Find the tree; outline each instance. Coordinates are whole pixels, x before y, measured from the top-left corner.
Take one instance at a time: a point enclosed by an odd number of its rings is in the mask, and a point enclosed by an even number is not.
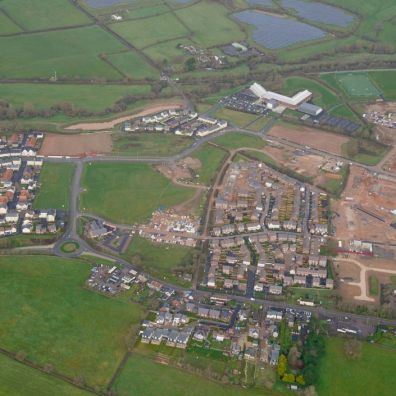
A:
[[[295,381],[295,375],[291,373],[287,373],[282,377],[282,381],[288,383],[294,383]]]
[[[15,357],[17,360],[22,362],[23,361],[26,359],[27,354],[26,352],[21,350],[17,352]]]
[[[280,378],[281,378],[285,375],[287,367],[287,360],[286,356],[282,354],[279,359],[277,371]]]
[[[185,67],[186,71],[190,72],[195,70],[196,66],[196,62],[195,58],[188,58],[185,63]]]
[[[303,385],[301,386],[305,385],[305,381],[303,375],[299,375],[296,377],[296,381],[299,385]]]

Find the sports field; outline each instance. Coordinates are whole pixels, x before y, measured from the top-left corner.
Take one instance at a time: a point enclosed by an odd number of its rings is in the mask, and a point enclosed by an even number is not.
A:
[[[186,270],[190,270],[193,262],[193,257],[194,249],[189,247],[167,245],[155,243],[141,237],[135,236],[133,239],[124,256],[135,265],[143,269],[154,276],[172,282],[180,283],[182,281],[174,275],[173,271],[177,269]]]
[[[0,270],[2,275],[0,279],[0,347],[12,353],[25,352],[27,359],[41,366],[51,365],[55,371],[74,379],[78,377],[91,386],[104,387],[110,379],[126,350],[131,327],[140,321],[142,312],[140,306],[101,296],[84,288],[84,284],[90,273],[91,265],[83,261],[44,256],[0,256]]]
[[[396,378],[394,375],[394,370],[396,366],[396,355],[394,351],[390,349],[382,348],[366,342],[361,344],[361,356],[353,360],[346,358],[344,351],[344,342],[349,342],[341,338],[331,338],[327,340],[325,357],[321,360],[319,383],[317,387],[317,391],[320,396],[329,396],[340,395],[344,396],[367,395],[374,395],[389,396],[393,395],[396,388]]]
[[[67,164],[45,163],[40,176],[40,180],[41,186],[34,202],[34,209],[47,209],[51,208],[58,209],[67,209],[69,204],[69,186],[70,186],[74,171],[74,166],[71,164]]]
[[[161,394],[161,396],[205,396],[209,395],[224,396],[273,396],[280,395],[276,392],[261,390],[245,389],[223,385],[195,375],[164,365],[155,362],[142,356],[132,354],[122,372],[115,382],[114,387],[119,396],[151,396],[157,394]]]
[[[145,164],[111,163],[93,163],[85,166],[82,182],[84,191],[81,195],[81,209],[86,212],[93,213],[120,224],[130,224],[147,221],[153,211],[162,208],[168,208],[190,199],[194,194],[194,189],[176,186],[168,179],[157,172],[150,166]]]
[[[336,84],[343,89],[346,94],[350,97],[359,97],[368,98],[377,97],[381,96],[381,92],[374,84],[370,78],[369,74],[364,72],[355,72],[351,73],[347,72],[348,73],[339,73],[322,75],[323,80],[327,82],[332,85]]]

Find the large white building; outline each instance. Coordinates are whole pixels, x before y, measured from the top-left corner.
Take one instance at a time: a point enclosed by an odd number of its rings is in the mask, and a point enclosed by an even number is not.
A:
[[[267,91],[264,87],[257,83],[253,83],[250,88],[250,91],[260,99],[260,100],[268,102],[269,101],[276,101],[283,105],[287,107],[293,108],[297,108],[297,107],[311,99],[313,94],[310,91],[306,90],[299,92],[292,97],[285,96],[271,91]]]

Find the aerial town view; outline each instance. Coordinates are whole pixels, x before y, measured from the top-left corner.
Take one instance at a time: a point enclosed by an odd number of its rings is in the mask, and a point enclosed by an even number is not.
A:
[[[396,80],[396,0],[0,0],[0,396],[357,396],[393,396],[396,392]]]

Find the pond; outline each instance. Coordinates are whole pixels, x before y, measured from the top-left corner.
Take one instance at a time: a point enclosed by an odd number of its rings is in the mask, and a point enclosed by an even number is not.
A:
[[[289,18],[266,14],[264,12],[252,10],[246,10],[233,15],[240,21],[255,26],[255,29],[253,33],[253,39],[259,44],[270,49],[277,49],[289,46],[295,44],[311,40],[320,39],[326,36],[326,33],[322,30],[312,26]]]
[[[85,3],[89,6],[93,8],[101,8],[108,7],[121,4],[126,4],[135,2],[135,0],[84,0]]]
[[[296,11],[298,16],[312,21],[319,22],[325,24],[330,24],[342,27],[346,26],[353,21],[354,17],[343,10],[335,7],[323,4],[316,2],[308,2],[300,0],[282,0],[282,4],[284,7],[292,9]]]

